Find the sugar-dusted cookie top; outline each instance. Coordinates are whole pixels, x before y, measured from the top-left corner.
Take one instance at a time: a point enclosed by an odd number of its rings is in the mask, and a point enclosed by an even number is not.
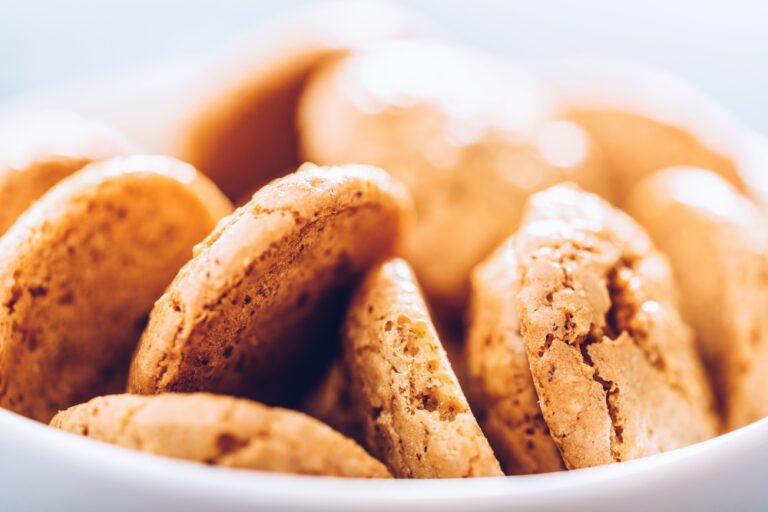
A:
[[[218,219],[231,211],[231,205],[214,185],[192,167],[177,160],[159,156],[130,156],[111,159],[90,165],[58,183],[21,216],[0,242],[0,405],[38,420],[47,421],[56,411],[102,393],[123,389],[131,354],[145,324],[148,313],[180,267],[192,256],[192,248],[212,230]]]
[[[276,404],[297,399],[315,379],[336,348],[337,333],[347,291],[367,267],[395,251],[411,209],[406,192],[382,170],[366,166],[321,167],[306,165],[297,172],[271,182],[221,223],[211,235],[196,248],[195,257],[181,269],[171,285],[156,304],[133,361],[129,381],[129,391],[144,393],[205,390],[254,397]]]
[[[371,270],[355,293],[347,314],[343,330],[343,347],[351,384],[351,392],[364,427],[366,446],[385,463],[397,478],[434,478],[496,476],[502,474],[498,462],[474,417],[438,337],[412,271],[405,261],[395,258]]]
[[[531,196],[523,222],[515,238],[515,253],[521,282],[518,303],[521,330],[544,417],[569,469],[632,459],[683,446],[714,436],[719,431],[709,386],[695,348],[692,333],[678,313],[675,288],[667,260],[653,247],[646,233],[629,216],[611,207],[607,202],[572,185],[560,185]]]
[[[365,478],[389,478],[389,473],[383,465],[365,452],[359,445],[325,425],[299,412],[270,407],[247,400],[204,393],[174,394],[147,396],[125,394],[102,396],[58,413],[50,423],[54,427],[97,440],[149,453],[221,466],[286,473]]]

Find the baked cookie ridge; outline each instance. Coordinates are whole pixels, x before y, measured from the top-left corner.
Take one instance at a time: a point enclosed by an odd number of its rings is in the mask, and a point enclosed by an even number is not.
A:
[[[132,392],[153,393],[164,391],[213,391],[255,398],[274,404],[293,403],[310,387],[336,349],[336,334],[349,289],[369,266],[395,251],[408,221],[410,205],[407,194],[382,170],[366,166],[322,167],[307,165],[295,173],[276,180],[254,194],[252,200],[221,222],[215,231],[196,248],[195,256],[181,271],[155,307],[133,361],[128,387]]]

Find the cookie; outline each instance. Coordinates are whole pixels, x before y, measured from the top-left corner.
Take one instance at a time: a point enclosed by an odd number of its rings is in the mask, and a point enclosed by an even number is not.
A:
[[[584,127],[603,150],[618,204],[622,203],[634,184],[646,176],[664,167],[676,165],[700,166],[715,171],[743,191],[744,185],[736,156],[744,130],[733,118],[711,99],[681,80],[658,71],[608,62],[577,61],[553,73],[551,81],[557,99],[560,115]]]
[[[541,411],[531,375],[525,347],[520,332],[520,322],[517,310],[517,297],[520,291],[520,283],[513,241],[511,237],[472,272],[471,295],[465,353],[467,359],[470,402],[506,474],[511,475],[550,472],[564,469],[562,459],[556,445],[552,439]]]
[[[363,444],[364,438],[362,419],[355,406],[351,392],[349,372],[341,356],[333,362],[319,383],[302,402],[301,410],[327,424],[342,433]],[[465,359],[462,352],[461,344],[450,332],[435,325],[439,338],[448,358],[450,364],[463,390],[467,380]]]
[[[163,391],[211,391],[256,398],[274,404],[294,403],[316,379],[334,353],[346,293],[366,268],[396,250],[411,208],[406,192],[382,170],[366,166],[322,167],[307,164],[297,172],[274,181],[255,194],[253,199],[219,224],[216,230],[197,247],[195,257],[185,265],[155,306],[135,356],[129,378],[129,391],[140,393],[155,393]]]
[[[0,222],[1,236],[29,206],[60,180],[91,162],[125,153],[130,145],[122,135],[110,127],[72,115],[51,112],[12,117],[5,119],[0,127]]]
[[[117,157],[90,165],[58,183],[20,217],[0,241],[0,406],[46,423],[56,411],[105,392],[123,389],[130,357],[152,305],[192,253],[193,245],[203,239],[213,228],[217,220],[231,210],[228,200],[205,178],[189,165],[170,158],[155,156]]]
[[[370,456],[358,445],[327,426],[298,412],[279,408],[271,408],[256,402],[204,393],[189,394],[165,394],[145,396],[127,394],[103,396],[58,413],[51,422],[52,426],[65,431],[120,446],[149,453],[219,466],[296,474],[367,478],[390,478],[389,473],[381,463]]]
[[[261,31],[230,46],[225,58],[212,64],[214,72],[209,71],[195,89],[204,89],[194,95],[195,103],[189,106],[187,115],[178,128],[179,137],[173,152],[200,169],[212,178],[233,201],[239,201],[248,192],[259,188],[275,178],[290,172],[300,164],[295,120],[298,98],[309,76],[324,61],[366,43],[391,37],[409,36],[426,32],[422,20],[402,9],[389,5],[365,2],[352,4],[334,4],[306,7],[264,26]]]
[[[693,334],[678,312],[676,291],[667,260],[652,245],[647,234],[632,219],[597,196],[563,184],[531,196],[524,219],[514,241],[520,284],[518,307],[521,332],[544,418],[568,468],[578,468],[628,460],[680,447],[710,438],[718,433],[718,421],[705,374],[694,345]]]
[[[327,64],[313,74],[301,98],[298,115],[301,150],[306,159],[322,164],[364,162],[383,167],[408,186],[417,207],[417,220],[404,254],[413,267],[442,320],[459,317],[467,297],[469,270],[516,228],[524,200],[531,192],[571,178],[606,192],[601,159],[583,130],[572,123],[551,122],[550,103],[530,77],[488,57],[454,46],[412,41],[381,44]]]
[[[349,372],[351,392],[363,425],[366,445],[371,452],[386,464],[397,478],[437,478],[493,476],[502,475],[498,462],[471,411],[438,337],[412,271],[402,259],[390,260],[371,270],[353,296],[342,331],[344,357]]]
[[[721,177],[708,171],[691,168],[675,168],[662,171],[647,178],[636,187],[628,201],[628,211],[648,230],[658,247],[668,255],[683,297],[681,308],[683,315],[694,329],[700,349],[715,381],[728,428],[736,428],[768,415],[768,279],[768,225],[756,206]]]
[[[349,373],[341,357],[333,362],[315,389],[312,390],[302,403],[301,410],[311,416],[327,424],[336,430],[363,444],[364,438],[362,420],[356,409],[351,394]]]

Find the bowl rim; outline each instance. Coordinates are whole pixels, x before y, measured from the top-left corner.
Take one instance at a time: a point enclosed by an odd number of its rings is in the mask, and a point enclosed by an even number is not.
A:
[[[648,483],[647,475],[654,480],[673,477],[676,473],[733,453],[736,447],[749,450],[761,445],[768,445],[768,418],[696,444],[643,458],[604,466],[544,474],[470,479],[379,480],[353,479],[272,473],[263,471],[217,467],[135,451],[64,432],[6,410],[0,410],[0,436],[36,452],[49,459],[62,461],[58,469],[76,468],[116,482],[140,485],[144,488],[167,492],[180,487],[202,496],[228,496],[245,503],[265,503],[312,507],[331,503],[345,508],[374,503],[380,506],[408,503],[469,501],[476,503],[501,497],[515,498],[517,505],[536,502],[536,498],[546,494],[559,493],[569,499],[594,493],[597,486],[605,486],[608,482],[615,490]]]

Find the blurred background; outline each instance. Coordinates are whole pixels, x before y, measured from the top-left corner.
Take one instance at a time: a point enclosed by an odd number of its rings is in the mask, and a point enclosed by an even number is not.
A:
[[[560,0],[514,1],[418,0],[400,3],[422,12],[445,30],[446,36],[515,58],[532,59],[589,56],[620,58],[656,66],[688,79],[721,102],[746,123],[768,134],[768,33],[764,27],[768,18],[768,2],[761,0],[646,0],[642,2],[621,2],[613,0]],[[18,1],[0,0],[0,102],[17,94],[90,75],[199,52],[225,41],[229,36],[254,25],[266,17],[308,1],[296,0],[161,0],[118,0]]]

